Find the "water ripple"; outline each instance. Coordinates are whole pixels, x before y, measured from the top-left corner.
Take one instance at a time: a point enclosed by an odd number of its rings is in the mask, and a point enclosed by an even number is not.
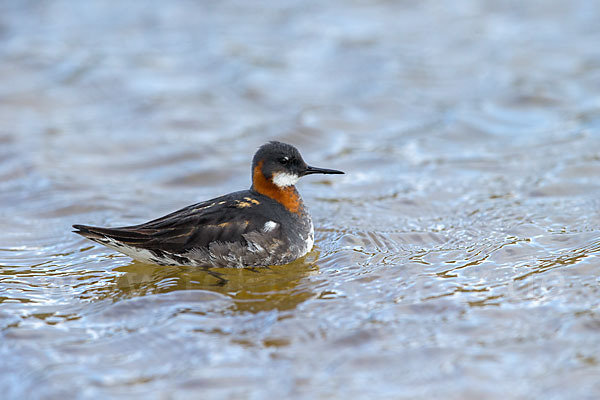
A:
[[[125,398],[284,398],[599,398],[599,305],[600,170],[600,128],[598,4],[587,0],[512,2],[455,1],[450,8],[435,2],[321,2],[295,0],[262,6],[238,0],[215,2],[113,2],[5,2],[0,5],[0,72],[4,78],[0,91],[0,384],[4,399],[48,397]],[[250,186],[249,162],[254,150],[269,139],[296,143],[309,164],[345,170],[346,176],[305,178],[298,184],[315,223],[315,249],[304,258],[289,265],[258,270],[199,269],[141,264],[71,233],[71,224],[121,225],[138,223],[201,200]]]

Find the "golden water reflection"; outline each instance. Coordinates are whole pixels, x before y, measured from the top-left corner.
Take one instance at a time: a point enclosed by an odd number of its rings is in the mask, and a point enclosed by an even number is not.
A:
[[[82,298],[95,301],[110,299],[117,301],[121,299],[184,290],[206,290],[226,295],[234,301],[235,310],[242,312],[256,312],[268,310],[289,310],[316,295],[311,289],[313,285],[304,278],[319,274],[319,268],[315,261],[319,253],[314,251],[307,256],[290,264],[257,269],[218,268],[200,269],[196,267],[162,266],[133,261],[112,270],[120,274],[108,280],[102,287],[91,288],[82,294]]]

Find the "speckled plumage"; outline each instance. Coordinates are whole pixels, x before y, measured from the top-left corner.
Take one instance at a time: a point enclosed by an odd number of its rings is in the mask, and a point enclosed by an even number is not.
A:
[[[297,149],[290,145],[278,142],[271,142],[259,148],[254,157],[252,167],[253,184],[249,190],[236,192],[203,202],[191,205],[160,218],[138,225],[115,228],[108,228],[74,225],[76,233],[141,261],[164,265],[181,265],[227,267],[253,267],[285,264],[305,255],[313,247],[314,231],[312,221],[293,183],[302,176],[313,173],[338,174],[342,171],[322,169],[307,166]]]

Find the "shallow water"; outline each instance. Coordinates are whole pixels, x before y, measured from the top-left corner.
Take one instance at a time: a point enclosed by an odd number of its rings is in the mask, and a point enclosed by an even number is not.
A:
[[[0,5],[0,383],[3,398],[125,397],[132,398],[439,398],[458,399],[553,398],[594,399],[600,397],[600,43],[600,7],[596,1],[458,1],[449,7],[437,1],[408,1],[168,2],[5,2]],[[197,201],[249,186],[249,162],[256,146],[273,139],[294,143],[312,165],[346,170],[346,176],[307,177],[298,185],[316,224],[316,245],[310,255],[290,265],[261,270],[215,270],[221,278],[202,270],[141,264],[71,233],[71,224],[121,225],[138,223]]]

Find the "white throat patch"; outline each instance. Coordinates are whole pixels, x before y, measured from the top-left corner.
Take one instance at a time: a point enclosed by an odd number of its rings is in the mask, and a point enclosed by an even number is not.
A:
[[[299,176],[294,174],[284,173],[276,173],[273,177],[273,183],[279,187],[281,188],[294,185],[299,180]]]

